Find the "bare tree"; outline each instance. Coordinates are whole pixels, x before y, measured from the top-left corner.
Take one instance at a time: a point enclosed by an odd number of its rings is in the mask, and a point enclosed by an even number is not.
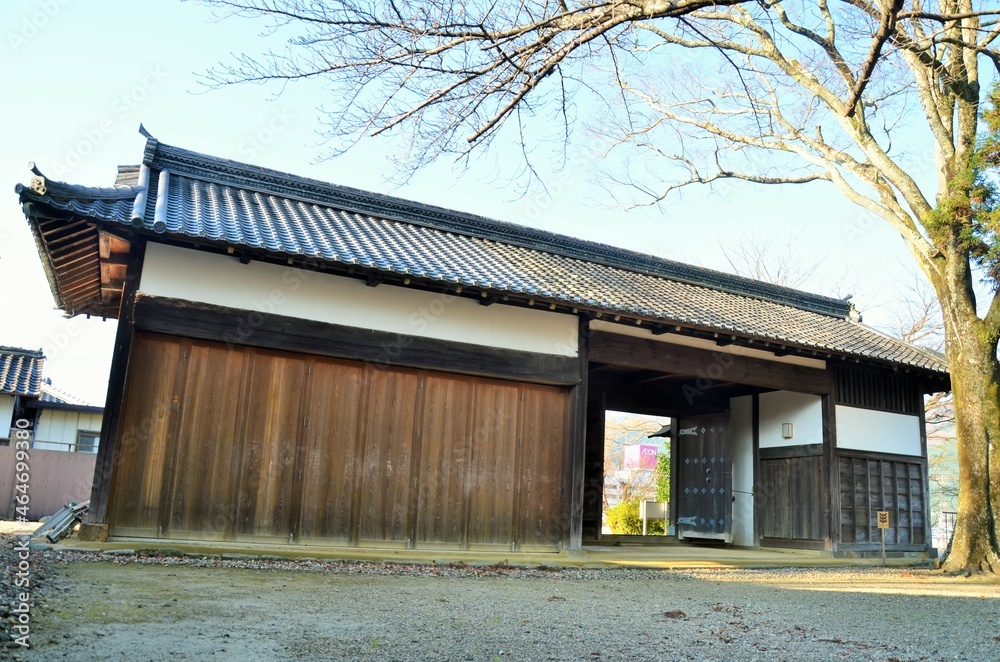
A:
[[[1000,72],[1000,8],[972,0],[840,0],[765,0],[753,3],[728,0],[495,1],[491,2],[300,2],[276,0],[215,1],[223,11],[267,17],[291,36],[285,51],[244,58],[213,73],[216,83],[322,78],[333,84],[339,104],[331,112],[331,135],[352,137],[404,128],[413,142],[410,163],[420,164],[439,154],[466,154],[475,145],[486,145],[510,121],[525,145],[527,120],[535,116],[567,133],[577,111],[573,99],[582,94],[607,103],[605,134],[622,150],[647,162],[644,179],[628,171],[619,180],[654,204],[679,187],[730,179],[770,185],[824,182],[898,232],[941,303],[954,397],[960,468],[959,513],[954,544],[944,566],[950,571],[1000,570],[996,520],[1000,512],[1000,453],[990,451],[1000,435],[997,346],[1000,335],[1000,298],[995,295],[1000,266],[995,190],[987,174],[1000,160],[1000,114],[981,111],[988,65]],[[981,273],[993,288],[980,316],[974,284]],[[922,190],[920,183],[928,172],[937,176],[936,197]],[[926,143],[926,153],[906,151]]]
[[[720,240],[720,250],[733,273],[743,276],[792,288],[803,288],[821,267],[823,260],[803,260],[797,243],[800,239],[800,235],[785,237],[779,242],[771,238],[756,233],[752,230],[732,243],[724,243]]]

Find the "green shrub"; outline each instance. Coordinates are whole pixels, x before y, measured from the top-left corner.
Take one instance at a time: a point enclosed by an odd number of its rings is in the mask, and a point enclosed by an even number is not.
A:
[[[640,506],[638,499],[620,503],[608,509],[607,513],[606,522],[614,535],[642,535],[642,521],[639,516]],[[664,535],[664,524],[662,520],[647,520],[647,535]]]

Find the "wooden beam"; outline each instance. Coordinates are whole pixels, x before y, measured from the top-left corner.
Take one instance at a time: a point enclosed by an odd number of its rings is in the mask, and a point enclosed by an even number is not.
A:
[[[107,257],[101,257],[102,266],[128,266],[128,255],[113,254]]]
[[[716,382],[726,382],[823,395],[831,392],[831,381],[827,372],[818,369],[684,346],[610,333],[596,332],[591,334],[590,359],[603,363],[642,369],[649,369],[698,377],[697,388],[707,387]]]
[[[131,247],[122,300],[118,316],[118,326],[113,353],[99,446],[97,455],[90,503],[87,518],[90,523],[106,524],[108,501],[122,416],[127,374],[135,328],[134,319],[136,295],[144,257],[145,243],[137,239]]]
[[[230,345],[252,346],[369,362],[378,365],[396,365],[546,384],[575,385],[581,382],[580,365],[577,357],[566,357],[364,329],[169,298],[140,295],[136,299],[136,326],[141,330],[224,342]]]
[[[814,444],[809,444],[789,446],[771,447],[764,447],[759,449],[759,460],[771,460],[787,458],[812,457],[823,455],[824,450],[822,442]]]

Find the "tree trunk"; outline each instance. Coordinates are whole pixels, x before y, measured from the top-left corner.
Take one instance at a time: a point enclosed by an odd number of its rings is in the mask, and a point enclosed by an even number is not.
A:
[[[1000,547],[997,540],[996,516],[1000,511],[1000,442],[1000,402],[997,379],[1000,369],[996,355],[996,341],[967,299],[952,292],[952,296],[942,300],[946,321],[947,350],[955,412],[959,473],[959,498],[955,532],[951,546],[942,566],[945,571],[966,574],[985,572],[1000,573]]]

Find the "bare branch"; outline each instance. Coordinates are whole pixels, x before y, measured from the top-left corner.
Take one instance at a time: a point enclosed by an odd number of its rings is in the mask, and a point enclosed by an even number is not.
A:
[[[883,47],[896,29],[897,15],[903,5],[903,0],[892,0],[892,6],[884,14],[879,29],[875,35],[868,54],[866,58],[854,89],[846,104],[846,117],[853,117],[857,106],[875,68],[879,61]]]

